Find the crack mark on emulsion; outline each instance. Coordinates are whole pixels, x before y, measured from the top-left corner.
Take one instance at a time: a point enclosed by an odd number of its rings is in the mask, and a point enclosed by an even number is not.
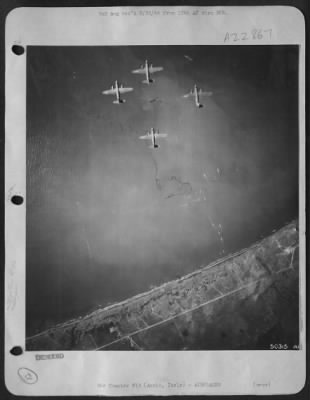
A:
[[[161,187],[160,179],[158,177],[158,165],[156,160],[154,156],[153,157],[153,153],[151,153],[153,163],[155,172],[154,176],[155,184],[156,188],[160,191],[162,190],[162,185]]]

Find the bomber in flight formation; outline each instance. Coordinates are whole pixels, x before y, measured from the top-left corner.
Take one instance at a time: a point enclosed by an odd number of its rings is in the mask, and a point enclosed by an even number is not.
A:
[[[153,65],[148,63],[148,59],[147,61],[146,59],[144,65],[141,65],[139,69],[136,69],[131,72],[134,74],[145,74],[145,78],[146,79],[141,82],[144,83],[149,84],[155,82],[153,81],[155,80],[151,79],[151,74],[158,72],[163,70],[163,67],[159,66],[160,67],[153,67]],[[109,89],[103,91],[102,94],[107,95],[115,95],[117,99],[112,102],[115,104],[121,104],[125,102],[125,100],[121,98],[121,94],[133,91],[133,88],[129,87],[124,87],[123,85],[119,85],[118,81],[116,79],[114,86],[113,86]]]
[[[120,97],[122,94],[130,92],[134,90],[132,87],[125,87],[116,80],[114,84],[111,88],[106,90],[102,91],[102,94],[107,95],[115,95],[116,99],[112,102],[115,104],[120,104],[125,103],[126,100]],[[146,59],[144,63],[138,69],[132,70],[132,74],[141,74],[145,75],[145,79],[141,83],[150,84],[155,80],[151,78],[151,74],[162,71],[164,68],[160,66],[155,67],[147,61]],[[201,96],[211,96],[213,92],[209,91],[204,91],[195,84],[193,89],[188,93],[182,96],[185,98],[193,97],[195,104],[198,108],[202,108],[203,104],[199,101]],[[159,133],[159,131],[153,128],[144,135],[139,137],[139,139],[148,139],[152,141],[150,148],[155,149],[160,147],[156,142],[156,138],[166,138],[168,135],[164,133]]]
[[[120,104],[125,102],[125,100],[120,97],[121,94],[133,91],[133,88],[129,87],[125,87],[122,85],[119,86],[119,84],[117,80],[115,82],[115,86],[112,85],[110,89],[106,90],[103,91],[102,94],[109,95],[116,95],[116,100],[113,101],[114,104]]]
[[[153,67],[153,65],[151,63],[149,66],[148,61],[146,59],[144,65],[141,65],[139,69],[136,69],[131,72],[134,74],[145,74],[146,79],[141,82],[148,84],[155,82],[154,81],[153,79],[151,79],[150,75],[156,72],[162,71],[163,69],[164,68],[160,66],[158,67]]]
[[[144,135],[139,137],[139,139],[144,139],[151,140],[152,142],[152,144],[148,147],[153,148],[159,148],[159,146],[156,142],[156,138],[166,138],[168,135],[165,133],[159,133],[159,130],[156,131],[154,128],[150,128],[152,129],[149,131]]]
[[[203,105],[200,101],[200,96],[205,96],[203,95],[209,96],[213,95],[211,91],[204,91],[195,84],[193,89],[188,93],[182,96],[185,98],[192,97],[194,97],[195,104],[198,108],[202,108],[203,106]]]

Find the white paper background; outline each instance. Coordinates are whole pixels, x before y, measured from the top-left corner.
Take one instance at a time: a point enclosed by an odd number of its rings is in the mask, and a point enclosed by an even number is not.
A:
[[[305,49],[304,18],[297,9],[290,7],[266,7],[172,7],[75,8],[18,8],[9,13],[6,23],[6,173],[5,193],[6,215],[6,240],[5,351],[5,381],[10,392],[21,395],[133,395],[216,394],[261,394],[294,393],[302,389],[305,379],[305,240],[305,87],[304,83],[305,67]],[[121,352],[64,352],[64,358],[46,361],[36,361],[35,356],[38,352],[27,352],[18,357],[10,354],[9,350],[16,345],[25,346],[25,204],[16,207],[10,200],[13,194],[25,195],[26,159],[26,54],[15,56],[10,49],[13,44],[30,45],[155,45],[166,44],[191,45],[224,44],[225,34],[230,33],[252,32],[252,29],[272,30],[271,35],[265,33],[261,39],[249,38],[243,41],[226,40],[224,45],[300,44],[300,213],[299,217],[300,237],[301,351],[265,351]],[[19,376],[29,369],[35,373],[33,383],[27,385]],[[171,388],[169,382],[185,386]],[[199,382],[207,384],[201,387],[194,386]],[[119,388],[110,385],[126,385]],[[214,387],[211,383],[220,383]],[[188,12],[187,17],[181,14]]]

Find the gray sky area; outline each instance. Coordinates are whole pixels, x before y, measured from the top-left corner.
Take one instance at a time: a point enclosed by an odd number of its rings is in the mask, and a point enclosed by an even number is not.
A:
[[[27,47],[27,229],[26,264],[27,286],[26,311],[27,335],[31,335],[52,325],[147,290],[151,287],[186,274],[218,258],[248,246],[298,216],[298,46],[135,46],[131,47]],[[155,82],[150,85],[142,84],[143,76],[131,74],[131,70],[139,67],[147,57],[156,66],[162,66],[164,70],[153,75]],[[114,97],[101,95],[102,90],[109,89],[116,79],[125,86],[133,87],[135,91],[123,95],[126,103],[118,105],[113,104]],[[181,98],[196,84],[204,90],[212,90],[213,96],[201,98],[203,108],[196,108],[193,99]],[[159,139],[159,149],[149,149],[150,142],[138,139],[152,127],[168,134],[167,139]]]

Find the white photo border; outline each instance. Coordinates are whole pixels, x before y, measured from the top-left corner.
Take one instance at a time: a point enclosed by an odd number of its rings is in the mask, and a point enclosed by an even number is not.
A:
[[[18,8],[11,11],[7,17],[5,46],[6,70],[5,90],[6,98],[5,121],[5,342],[5,380],[8,390],[15,395],[125,395],[159,395],[264,394],[289,394],[298,392],[303,388],[306,376],[305,323],[305,149],[305,24],[303,14],[297,9],[289,6],[229,7],[190,7],[184,6],[148,7]],[[10,353],[11,347],[20,346],[25,350],[25,268],[26,204],[16,205],[11,202],[12,195],[26,196],[26,60],[27,46],[81,46],[138,45],[258,45],[299,44],[299,218],[300,254],[300,350],[236,351],[159,351],[137,352],[115,351],[104,352],[76,351],[62,352],[64,358],[36,361],[35,355],[50,352],[26,351],[18,357]],[[226,32],[251,32],[253,28],[272,31],[272,35],[264,35],[259,41],[250,36],[247,41],[224,42]],[[11,51],[13,45],[24,45],[25,53],[18,56]],[[195,388],[194,382],[206,382],[211,384]],[[168,387],[168,382],[179,383],[175,388]]]

